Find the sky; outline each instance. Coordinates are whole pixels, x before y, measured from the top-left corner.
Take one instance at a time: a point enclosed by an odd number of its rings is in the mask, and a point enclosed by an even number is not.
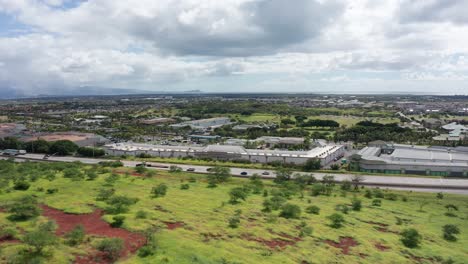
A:
[[[405,93],[428,94],[468,94],[468,0],[209,0],[140,0],[136,1],[102,0],[0,0],[0,88],[28,95],[52,94],[81,87],[138,89],[153,92],[178,92],[190,90],[201,90],[205,92],[297,92],[320,93]]]

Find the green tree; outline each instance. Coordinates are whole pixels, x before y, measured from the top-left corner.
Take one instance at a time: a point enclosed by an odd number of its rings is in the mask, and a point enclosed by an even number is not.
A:
[[[401,232],[401,241],[403,244],[404,245],[409,248],[414,248],[418,246],[422,238],[418,231],[416,229],[412,228],[408,229],[406,229]]]
[[[85,231],[83,226],[81,225],[76,225],[71,231],[65,235],[66,243],[71,246],[75,246],[80,244],[84,241],[85,235]]]
[[[57,238],[54,233],[55,230],[53,222],[42,224],[35,230],[26,233],[22,241],[33,248],[33,252],[37,254],[42,254],[42,252],[45,247],[55,245],[57,242]]]
[[[290,180],[292,175],[292,170],[288,168],[281,167],[277,169],[275,173],[276,177],[274,178],[274,182],[280,184]]]
[[[78,149],[79,148],[74,142],[67,140],[60,140],[52,143],[50,147],[50,153],[60,155],[69,155],[75,153]]]
[[[152,188],[152,189],[151,193],[153,198],[155,198],[162,197],[166,195],[167,191],[168,188],[166,184],[162,183],[157,186]]]
[[[246,197],[247,199],[248,194],[244,188],[240,187],[234,187],[236,188],[232,188],[229,193],[230,198],[229,202],[232,204],[236,204],[241,200],[245,201]]]
[[[287,203],[282,206],[281,211],[279,215],[281,217],[287,218],[288,219],[292,218],[293,219],[297,219],[300,217],[301,213],[301,208],[297,205]]]
[[[126,213],[131,205],[135,204],[138,200],[137,198],[131,198],[126,196],[120,195],[114,195],[106,200],[106,202],[109,206],[106,209],[107,212],[113,214],[117,214]]]
[[[97,245],[97,249],[105,254],[107,258],[113,261],[117,260],[123,248],[124,244],[123,245],[123,240],[119,238],[106,238],[102,240]]]
[[[310,159],[308,159],[304,165],[303,168],[304,171],[311,171],[320,170],[322,166],[321,167],[321,163],[320,159],[314,158]]]
[[[342,227],[345,221],[343,215],[336,213],[333,214],[327,217],[330,221],[330,226],[333,228],[338,228]]]
[[[356,198],[355,197],[352,201],[352,205],[351,206],[352,210],[356,211],[360,211],[362,207],[362,203],[361,200],[360,200]]]
[[[123,224],[126,217],[125,216],[117,215],[118,216],[113,216],[113,221],[110,225],[115,228],[121,227]]]
[[[443,238],[448,241],[456,241],[457,239],[456,235],[459,234],[460,234],[460,229],[456,226],[452,224],[447,224],[442,227],[443,232]]]
[[[231,177],[231,173],[229,168],[226,167],[216,166],[210,170],[210,172],[207,177],[209,183],[209,187],[216,187],[218,183],[219,184],[225,182]]]
[[[27,220],[31,218],[36,217],[40,214],[40,210],[38,206],[37,205],[37,201],[34,197],[30,196],[24,196],[13,202],[13,203],[10,207],[9,211],[10,215],[8,218],[11,220],[16,221],[22,221]]]

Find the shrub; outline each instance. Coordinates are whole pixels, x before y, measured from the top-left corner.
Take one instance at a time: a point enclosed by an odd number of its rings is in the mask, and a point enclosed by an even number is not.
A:
[[[192,176],[188,179],[189,182],[194,183],[196,182],[196,178]]]
[[[442,229],[443,231],[443,238],[448,241],[456,241],[457,239],[458,238],[454,235],[460,234],[460,230],[457,226],[450,224],[446,224],[448,225],[444,225]]]
[[[182,172],[182,168],[175,165],[171,165],[169,169],[169,172],[172,173],[177,173]]]
[[[48,194],[53,194],[58,192],[58,189],[57,188],[53,188],[51,189],[47,189],[46,192]]]
[[[154,255],[154,248],[152,246],[146,245],[142,247],[138,250],[138,255],[140,258],[144,258],[149,256]]]
[[[23,180],[19,180],[14,183],[13,189],[15,190],[19,190],[24,191],[29,189],[30,188],[30,184],[27,182]]]
[[[144,210],[140,210],[136,212],[135,218],[138,219],[146,219],[147,217],[147,212],[143,211]]]
[[[230,218],[229,219],[229,227],[232,228],[238,228],[240,223],[240,214],[236,214]]]
[[[369,199],[373,198],[373,195],[371,190],[367,189],[365,191],[364,197],[368,198]]]
[[[345,222],[343,215],[336,213],[333,214],[327,217],[330,221],[330,226],[333,228],[338,228],[342,227],[344,222]]]
[[[77,225],[77,226],[70,231],[70,232],[65,235],[66,241],[67,244],[71,246],[75,246],[82,243],[85,237],[85,231],[83,226],[81,225]]]
[[[130,198],[126,196],[113,196],[106,200],[106,203],[111,206],[106,208],[106,212],[113,214],[118,214],[125,213],[129,210],[129,206],[134,204],[139,200],[136,198]]]
[[[123,240],[119,238],[107,238],[102,240],[101,240],[97,246],[97,249],[102,252],[106,254],[107,257],[111,260],[116,260],[119,256],[123,248]]]
[[[306,222],[301,222],[301,224],[299,226],[300,231],[299,232],[299,237],[310,236],[312,234],[313,230],[313,228],[307,225]]]
[[[279,215],[281,217],[289,219],[291,218],[293,219],[297,219],[300,217],[301,213],[301,209],[298,205],[290,204],[287,203],[282,206],[281,211]]]
[[[317,206],[310,206],[306,208],[306,212],[310,214],[314,214],[318,215],[320,211],[320,208]]]
[[[348,214],[349,209],[348,205],[344,204],[339,204],[335,206],[335,210],[338,211],[339,211],[345,214]]]
[[[17,200],[10,206],[9,213],[11,213],[12,214],[8,217],[10,220],[17,221],[23,221],[37,216],[40,214],[40,210],[38,206],[37,207],[37,203],[36,199],[31,196],[23,196]]]
[[[244,188],[240,187],[236,187],[232,189],[231,189],[229,193],[230,198],[229,202],[232,204],[235,204],[239,202],[239,200],[245,200],[246,199],[248,194]]]
[[[180,189],[183,190],[188,190],[190,187],[190,185],[188,184],[181,184]]]
[[[343,182],[342,180],[341,187],[340,186],[341,190],[347,191],[351,190],[351,188],[352,186],[350,181],[348,180],[344,180]]]
[[[374,188],[374,196],[377,198],[384,198],[384,194],[383,193],[380,189],[376,188],[375,190]]]
[[[375,206],[380,207],[382,202],[380,199],[374,199],[372,202],[372,206]]]
[[[421,240],[421,236],[418,231],[412,228],[408,229],[406,229],[401,232],[401,241],[403,244],[404,245],[409,248],[414,248],[418,246]]]
[[[51,246],[57,243],[57,238],[54,233],[55,229],[55,224],[52,222],[47,222],[47,223],[40,225],[37,229],[30,232],[26,233],[23,239],[23,242],[30,246],[34,249],[34,253],[41,254],[43,249],[48,246]]]
[[[113,221],[110,225],[115,228],[121,227],[123,225],[125,218],[125,216],[115,216],[113,217]]]
[[[151,194],[152,192],[152,197],[155,198],[162,197],[166,195],[167,191],[168,188],[166,184],[162,183],[157,186],[152,188]]]
[[[388,193],[383,197],[387,200],[396,201],[398,200],[398,196],[394,193]]]
[[[360,211],[362,207],[362,205],[361,200],[355,198],[355,199],[352,200],[352,207],[351,205],[352,210],[356,211]]]
[[[115,189],[111,188],[103,188],[99,190],[96,199],[98,201],[105,201],[107,200],[115,194]]]

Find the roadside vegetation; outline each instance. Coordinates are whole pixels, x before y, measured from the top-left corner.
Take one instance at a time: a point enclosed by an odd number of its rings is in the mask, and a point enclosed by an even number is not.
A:
[[[276,181],[261,180],[257,175],[246,179],[230,178],[228,168],[218,166],[208,175],[193,174],[174,169],[166,172],[120,167],[118,163],[107,163],[97,166],[89,166],[76,163],[15,163],[11,161],[0,161],[0,263],[91,263],[98,260],[104,263],[233,263],[322,263],[330,262],[349,263],[464,263],[468,254],[467,197],[458,195],[393,191],[362,188],[356,181],[337,185],[331,176],[318,181],[311,175],[293,178],[290,169],[280,169]]]

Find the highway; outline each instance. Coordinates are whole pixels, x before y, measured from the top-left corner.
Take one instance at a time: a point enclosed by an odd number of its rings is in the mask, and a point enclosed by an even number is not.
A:
[[[387,176],[362,175],[363,180],[361,184],[366,186],[386,188],[427,192],[442,192],[468,195],[468,179],[451,179],[436,177],[417,177]],[[21,161],[29,160],[34,161],[65,162],[74,162],[78,161],[87,164],[97,164],[102,161],[110,161],[107,159],[98,159],[66,156],[66,157],[53,156],[44,161],[44,155],[40,154],[23,154],[25,155],[16,156],[14,160]],[[231,175],[239,177],[248,177],[254,174],[259,174],[262,178],[273,179],[276,173],[272,170],[237,168],[231,168]],[[152,169],[168,170],[170,165],[175,165],[186,171],[190,168],[195,173],[210,173],[206,170],[211,166],[190,165],[184,164],[175,164],[155,162],[148,162],[159,167],[149,167]],[[354,174],[322,173],[317,173],[313,172],[314,177],[320,180],[326,175],[332,175],[338,181],[351,180]],[[134,167],[142,161],[130,161],[122,160],[125,167]],[[310,173],[298,172],[301,174],[312,174]],[[4,155],[1,159],[8,159]]]

